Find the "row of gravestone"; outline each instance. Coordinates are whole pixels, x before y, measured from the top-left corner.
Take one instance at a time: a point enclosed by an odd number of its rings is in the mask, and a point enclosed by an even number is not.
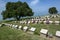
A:
[[[58,15],[46,15],[48,16],[36,17],[35,17],[30,20],[42,20],[40,21],[46,20],[50,20],[52,18],[60,18],[60,16]]]
[[[48,21],[50,20],[44,21],[36,21],[32,20],[34,21],[20,21],[20,24],[25,24],[36,23],[47,24],[60,24],[60,21]]]
[[[3,23],[1,24],[0,25],[1,28],[2,26],[4,24],[4,26],[8,26],[15,29],[21,30],[21,29],[25,32],[28,30],[33,33],[33,32],[37,29],[33,27],[29,28],[28,26],[23,26],[25,27],[13,24],[11,24]]]
[[[1,27],[4,25],[8,26],[12,28],[18,29],[18,30],[22,29],[22,26],[14,25],[5,23],[1,23],[3,24],[0,24],[0,28]],[[53,35],[48,33],[48,30],[46,29],[41,29],[40,32],[40,36],[41,34],[45,36],[45,37],[50,36],[48,37],[53,37]],[[25,26],[24,25],[23,30],[25,33],[28,29],[29,31],[28,33],[33,34],[36,29],[37,28],[32,27],[29,29],[29,27]],[[55,36],[60,37],[60,31],[56,31],[56,32]]]
[[[60,17],[59,15],[49,15],[44,17],[51,18],[56,18]]]
[[[60,16],[60,15],[48,15],[46,16],[45,16],[33,17],[33,19],[37,19],[44,18],[59,18]]]

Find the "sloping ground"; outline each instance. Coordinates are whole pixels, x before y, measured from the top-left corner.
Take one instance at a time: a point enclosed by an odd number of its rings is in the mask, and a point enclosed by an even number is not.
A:
[[[41,37],[37,35],[33,35],[29,34],[26,33],[21,30],[14,29],[4,26],[5,27],[0,27],[0,40],[47,40],[43,38],[41,38]]]
[[[48,30],[49,32],[50,33],[54,35],[55,35],[56,31],[58,31],[59,30],[60,32],[60,25],[50,24],[31,24],[30,27],[34,27],[37,28],[35,32],[35,33],[40,34],[40,30],[43,28]]]
[[[14,24],[21,25],[22,27],[26,26],[30,27],[28,28],[35,27],[36,29],[37,30],[33,33],[40,35],[40,30],[43,29],[43,28],[48,30],[50,34],[51,33],[53,35],[55,35],[56,31],[60,31],[60,24],[56,25],[58,24],[33,24],[27,25],[29,24],[23,24],[25,25],[18,23],[11,23]]]
[[[14,24],[20,25],[24,27],[24,26],[28,26],[30,28],[31,27],[35,27],[36,29],[36,31],[34,33],[39,35],[40,34],[40,30],[43,28],[49,30],[49,34],[50,33],[54,35],[55,35],[56,31],[60,31],[60,24],[56,25],[57,24],[39,24],[41,23],[37,24],[31,24],[27,25],[29,24],[24,24],[24,25],[19,23],[19,22],[16,23],[12,21],[8,22],[5,23]]]

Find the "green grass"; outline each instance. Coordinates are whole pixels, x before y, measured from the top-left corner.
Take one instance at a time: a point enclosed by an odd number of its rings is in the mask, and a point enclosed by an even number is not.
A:
[[[26,33],[21,30],[14,29],[4,26],[5,27],[0,27],[0,40],[47,40],[43,38],[41,38],[41,37],[37,35],[33,35]]]
[[[45,39],[44,39],[39,36],[40,34],[40,30],[43,28],[48,30],[49,32],[50,33],[54,35],[55,35],[55,34],[57,30],[60,31],[60,23],[59,25],[51,24],[39,24],[41,23],[37,24],[29,24],[31,25],[23,24],[18,23],[20,22],[14,23],[14,21],[5,21],[3,22],[8,23],[20,25],[24,27],[24,26],[28,26],[29,28],[34,27],[36,28],[36,32],[35,30],[34,35],[26,34],[28,33],[23,32],[23,30],[12,29],[8,27],[3,26],[5,27],[0,27],[0,40],[47,40]],[[51,20],[56,21],[56,20],[60,20],[60,18],[51,18]]]
[[[53,34],[53,35],[55,35],[56,31],[60,31],[60,24],[59,25],[55,25],[55,24],[31,24],[29,25],[29,28],[34,27],[36,28],[36,31],[34,32],[35,34],[40,35],[40,31],[42,28],[47,29],[49,31],[49,33]],[[21,25],[24,27],[24,26],[28,26],[28,25],[25,24],[23,25],[23,24],[20,24]],[[18,23],[19,24],[19,23]]]
[[[31,24],[30,23],[29,28],[31,27],[35,27],[36,29],[35,34],[39,34],[38,35],[40,34],[40,30],[43,28],[49,30],[49,34],[50,33],[54,35],[55,35],[55,33],[58,29],[60,32],[60,23],[59,25],[53,24],[42,24],[38,23],[40,24]],[[17,23],[11,22],[7,22],[10,23],[20,25],[24,27],[25,26],[27,26],[27,24],[23,24],[25,25],[19,23],[18,21]]]
[[[31,24],[30,27],[34,27],[37,28],[35,32],[38,34],[40,34],[40,30],[43,28],[49,30],[49,34],[50,33],[54,35],[55,35],[55,33],[58,29],[60,32],[60,25],[50,24]]]

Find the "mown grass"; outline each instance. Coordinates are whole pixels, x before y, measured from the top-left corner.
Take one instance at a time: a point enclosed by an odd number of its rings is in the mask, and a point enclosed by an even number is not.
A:
[[[50,24],[32,24],[28,26],[33,27],[37,28],[36,29],[35,33],[40,34],[40,30],[43,28],[48,30],[49,32],[50,33],[54,35],[55,35],[56,31],[58,31],[59,30],[60,32],[60,25]]]
[[[6,26],[0,28],[0,40],[47,40],[43,38],[42,38],[38,35],[40,35],[40,30],[43,28],[48,30],[49,32],[50,33],[54,35],[55,35],[56,31],[60,31],[60,23],[59,25],[53,24],[39,24],[41,23],[37,24],[28,24],[30,25],[26,24],[20,24],[19,21],[15,23],[14,21],[5,21],[3,22],[8,23],[20,25],[24,27],[24,26],[28,26],[29,28],[34,27],[36,28],[36,32],[35,30],[34,35],[26,34],[28,33],[23,32],[23,30],[12,29],[8,27],[4,27]],[[56,20],[60,20],[60,18],[53,18],[55,19],[51,18],[51,20],[56,21]]]
[[[26,33],[21,30],[13,29],[9,27],[3,26],[5,27],[0,27],[0,40],[46,40],[48,39],[41,38],[41,37],[37,35],[33,35]]]
[[[24,26],[28,26],[29,28],[34,27],[36,28],[35,34],[41,35],[40,34],[40,30],[43,28],[49,30],[49,33],[53,34],[54,36],[56,31],[60,31],[60,23],[59,25],[53,24],[39,24],[41,23],[35,24],[28,24],[30,25],[26,24],[21,24],[18,22],[16,23],[12,21],[13,22],[8,22],[8,23],[20,25],[24,27]]]

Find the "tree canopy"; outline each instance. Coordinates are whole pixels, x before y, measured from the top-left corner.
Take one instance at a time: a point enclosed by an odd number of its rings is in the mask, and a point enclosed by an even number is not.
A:
[[[58,9],[57,11],[56,7],[52,7],[48,9],[50,10],[48,12],[51,14],[57,14],[58,13]]]
[[[33,16],[34,13],[27,3],[25,2],[17,1],[19,2],[8,2],[6,5],[6,10],[2,11],[2,13],[1,13],[3,17],[3,19],[12,18],[14,18],[18,20],[21,18],[19,17],[31,16]]]

